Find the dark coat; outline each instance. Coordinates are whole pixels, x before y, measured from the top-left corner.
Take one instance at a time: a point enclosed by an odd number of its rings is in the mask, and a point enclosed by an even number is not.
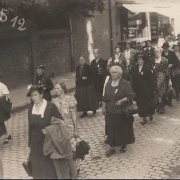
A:
[[[91,62],[91,66],[93,75],[93,80],[95,88],[95,90],[97,94],[98,101],[100,102],[102,99],[103,86],[105,81],[105,79],[107,72],[107,66],[106,61],[100,58],[98,62],[97,63],[95,59]]]
[[[150,110],[148,106],[148,105],[153,98],[154,87],[153,84],[153,77],[151,69],[149,66],[144,65],[142,68],[141,72],[139,72],[139,68],[140,67],[136,66],[133,71],[132,82],[132,87],[136,95],[137,104],[139,108],[139,116],[142,117],[146,117],[151,114]]]
[[[57,179],[56,172],[53,163],[52,158],[51,160],[49,156],[44,156],[43,151],[43,147],[45,136],[42,132],[42,129],[44,129],[51,124],[51,117],[55,117],[59,119],[63,119],[56,105],[50,102],[47,102],[47,106],[44,113],[44,118],[41,118],[41,116],[32,114],[32,110],[33,106],[30,107],[28,112],[29,136],[29,144],[28,142],[31,152],[31,156],[30,158],[32,166],[32,175],[34,179]]]
[[[174,68],[175,67],[177,67],[175,66],[179,63],[178,62],[175,56],[174,52],[173,52],[169,50],[168,55],[165,55],[165,53],[163,50],[162,55],[164,57],[168,60],[168,64],[172,64]]]
[[[34,81],[33,85],[40,85],[46,88],[43,92],[43,98],[47,100],[47,101],[51,101],[51,94],[50,92],[53,88],[53,84],[49,76],[47,76],[44,72],[43,74],[39,76],[40,75],[36,75],[36,77]]]
[[[12,103],[11,103],[9,98],[7,101],[6,96],[2,96],[0,99],[0,122],[3,122],[9,119],[10,117],[11,107],[12,109]]]
[[[91,66],[87,64],[84,64],[84,67],[83,65],[82,69],[80,65],[77,66],[76,71],[76,86],[82,87],[83,86],[89,86],[93,84],[93,74]],[[87,77],[87,79],[85,80],[82,79],[83,75],[85,77]]]
[[[154,47],[151,47],[149,51],[149,48],[148,48],[144,51],[146,56],[146,59],[145,64],[151,67],[152,66],[152,62],[153,62],[155,55],[155,51],[154,53],[155,49]]]

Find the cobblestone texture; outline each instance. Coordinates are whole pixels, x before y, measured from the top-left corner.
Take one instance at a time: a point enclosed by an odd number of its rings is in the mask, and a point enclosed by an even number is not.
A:
[[[97,113],[94,117],[90,111],[87,118],[79,119],[79,131],[82,137],[83,136],[89,141],[91,148],[90,154],[86,156],[85,160],[81,162],[81,170],[79,178],[114,178],[112,179],[119,178],[127,179],[131,178],[140,179],[157,179],[176,178],[180,178],[180,173],[179,169],[180,165],[180,126],[179,111],[180,105],[178,102],[174,102],[174,107],[170,108],[166,106],[166,113],[163,115],[156,115],[153,121],[144,126],[140,125],[140,120],[137,115],[135,118],[134,129],[136,138],[136,142],[132,145],[128,145],[127,153],[121,154],[117,150],[116,154],[109,158],[105,158],[105,150],[109,147],[103,143],[104,139],[104,118],[101,114],[101,109]],[[4,178],[17,179],[25,179],[29,178],[23,168],[21,163],[27,158],[29,150],[27,144],[28,137],[27,136],[27,110],[22,111],[22,112],[14,114],[8,122],[7,125],[8,129],[12,134],[12,141],[8,144],[2,145],[4,137],[0,138],[1,151],[4,168]]]

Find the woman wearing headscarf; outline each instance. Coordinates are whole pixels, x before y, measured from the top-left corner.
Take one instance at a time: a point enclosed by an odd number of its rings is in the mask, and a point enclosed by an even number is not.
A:
[[[93,73],[90,65],[86,63],[85,58],[81,56],[79,59],[79,64],[76,69],[76,86],[75,97],[77,101],[77,111],[81,111],[84,113],[79,117],[82,118],[86,116],[87,116],[87,111],[93,111],[93,114],[96,114],[96,111],[98,107],[98,101],[93,82]]]
[[[55,104],[47,101],[43,97],[43,88],[38,85],[33,85],[29,90],[27,96],[30,96],[34,104],[32,104],[28,111],[29,136],[29,140],[28,144],[30,149],[30,159],[32,170],[32,175],[33,179],[59,179],[59,177],[66,178],[75,178],[75,175],[70,175],[70,172],[67,166],[66,158],[71,160],[73,162],[71,153],[72,151],[70,142],[70,138],[66,132],[66,127],[60,125],[64,123],[63,118]],[[55,123],[51,118],[56,118]],[[58,136],[59,140],[56,140]],[[62,138],[65,140],[62,142]],[[72,162],[70,166],[73,166]],[[51,146],[48,144],[51,143]],[[50,136],[50,138],[47,137]]]
[[[154,110],[149,106],[150,102],[153,98],[154,89],[153,84],[153,77],[152,72],[150,67],[145,65],[145,57],[141,54],[140,53],[137,57],[137,66],[135,67],[133,71],[132,82],[132,86],[136,96],[136,99],[139,110],[138,114],[139,114],[143,121],[142,122],[143,125],[147,123],[147,118],[148,116],[151,121],[153,118]]]
[[[159,105],[156,111],[160,114],[164,114],[165,113],[165,109],[164,108],[165,104],[163,100],[166,95],[168,88],[172,86],[170,73],[168,65],[168,63],[167,59],[161,56],[161,54],[162,52],[160,47],[156,47],[155,50],[155,59],[153,65],[152,63],[153,75],[154,83],[156,95],[158,97]]]
[[[112,66],[110,69],[111,76],[111,80],[108,81],[105,88],[105,95],[104,93],[102,112],[105,116],[106,114],[108,128],[107,129],[108,145],[109,143],[110,147],[106,152],[106,156],[110,156],[115,153],[115,147],[121,147],[120,152],[123,152],[122,153],[126,151],[126,145],[134,142],[135,140],[133,129],[133,123],[134,119],[133,116],[127,117],[123,116],[122,114],[117,112],[116,105],[120,106],[129,99],[133,99],[134,95],[133,91],[130,85],[126,80],[122,79],[122,72],[123,74],[121,67],[117,66]]]

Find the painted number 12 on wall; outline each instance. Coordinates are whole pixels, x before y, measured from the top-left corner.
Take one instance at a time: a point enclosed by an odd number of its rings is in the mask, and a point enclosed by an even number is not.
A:
[[[18,30],[21,31],[22,31],[26,30],[26,27],[24,27],[25,21],[25,19],[23,18],[17,19],[20,17],[17,16],[11,20],[12,24],[12,28],[15,28],[13,27],[18,26]],[[6,14],[9,14],[9,11],[3,8],[2,9],[0,12],[0,22],[5,22],[9,19],[8,18]]]

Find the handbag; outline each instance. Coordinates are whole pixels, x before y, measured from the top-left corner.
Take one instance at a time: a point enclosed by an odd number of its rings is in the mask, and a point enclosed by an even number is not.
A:
[[[23,166],[25,170],[29,177],[30,176],[31,178],[32,174],[32,170],[31,161],[27,161],[29,162],[23,162],[22,165]]]
[[[32,167],[30,157],[31,159],[31,153],[30,153],[28,158],[27,161],[28,162],[23,162],[22,165],[23,166],[25,170],[28,175],[28,176],[32,177]]]
[[[177,66],[176,68],[172,68],[172,76],[175,77],[179,75],[180,75],[180,70]]]
[[[88,142],[79,137],[78,138],[74,138],[74,140],[73,140],[75,143],[75,148],[72,149],[74,149],[73,152],[73,158],[74,160],[79,159],[84,160],[85,156],[85,155],[89,154],[90,147]]]
[[[137,114],[139,110],[136,102],[134,102],[130,100],[129,100],[125,102],[121,105],[116,105],[116,112],[122,114],[122,115],[127,117],[132,116],[135,114]]]

